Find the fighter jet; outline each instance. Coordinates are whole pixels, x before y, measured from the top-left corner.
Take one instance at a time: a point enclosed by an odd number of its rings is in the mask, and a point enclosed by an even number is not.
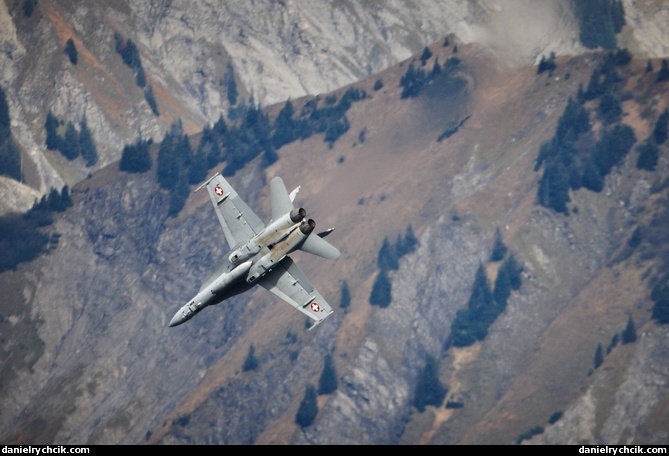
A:
[[[233,249],[223,260],[193,298],[176,312],[168,325],[172,327],[185,323],[207,306],[217,304],[226,299],[260,285],[288,303],[314,321],[311,330],[333,312],[330,306],[288,255],[295,251],[300,250],[335,261],[340,255],[339,250],[323,239],[333,228],[314,234],[315,222],[306,218],[305,208],[295,208],[292,203],[300,188],[296,188],[289,195],[281,178],[277,176],[270,181],[270,190],[272,219],[267,225],[250,209],[225,178],[217,173],[194,191],[206,188],[228,244]]]

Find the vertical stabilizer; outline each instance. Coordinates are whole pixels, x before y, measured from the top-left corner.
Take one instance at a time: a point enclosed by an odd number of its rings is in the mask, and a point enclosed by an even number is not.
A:
[[[294,208],[291,199],[281,178],[277,176],[270,181],[270,192],[271,202],[272,220],[277,220],[282,216],[289,212]]]

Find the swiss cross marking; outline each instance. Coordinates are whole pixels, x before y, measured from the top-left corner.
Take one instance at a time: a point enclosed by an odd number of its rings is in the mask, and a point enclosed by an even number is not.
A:
[[[224,193],[224,191],[220,185],[216,185],[216,187],[214,189],[215,194],[219,196],[222,196]]]
[[[319,312],[321,310],[319,304],[315,302],[312,302],[310,305],[312,311],[315,312]]]

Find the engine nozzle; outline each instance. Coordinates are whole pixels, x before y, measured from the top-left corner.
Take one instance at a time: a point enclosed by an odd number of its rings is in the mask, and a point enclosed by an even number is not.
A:
[[[300,207],[301,208],[296,208],[291,211],[290,214],[290,218],[293,223],[297,223],[301,221],[305,218],[306,214],[306,210],[305,209]]]
[[[303,234],[308,235],[313,231],[316,225],[315,221],[312,219],[307,220],[309,221],[303,222],[302,222],[300,226],[300,230]]]

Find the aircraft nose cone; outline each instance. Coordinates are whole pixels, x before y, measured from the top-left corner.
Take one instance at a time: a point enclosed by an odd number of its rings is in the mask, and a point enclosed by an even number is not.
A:
[[[179,325],[183,323],[185,320],[183,319],[181,309],[173,316],[169,324],[169,327],[174,327]]]

